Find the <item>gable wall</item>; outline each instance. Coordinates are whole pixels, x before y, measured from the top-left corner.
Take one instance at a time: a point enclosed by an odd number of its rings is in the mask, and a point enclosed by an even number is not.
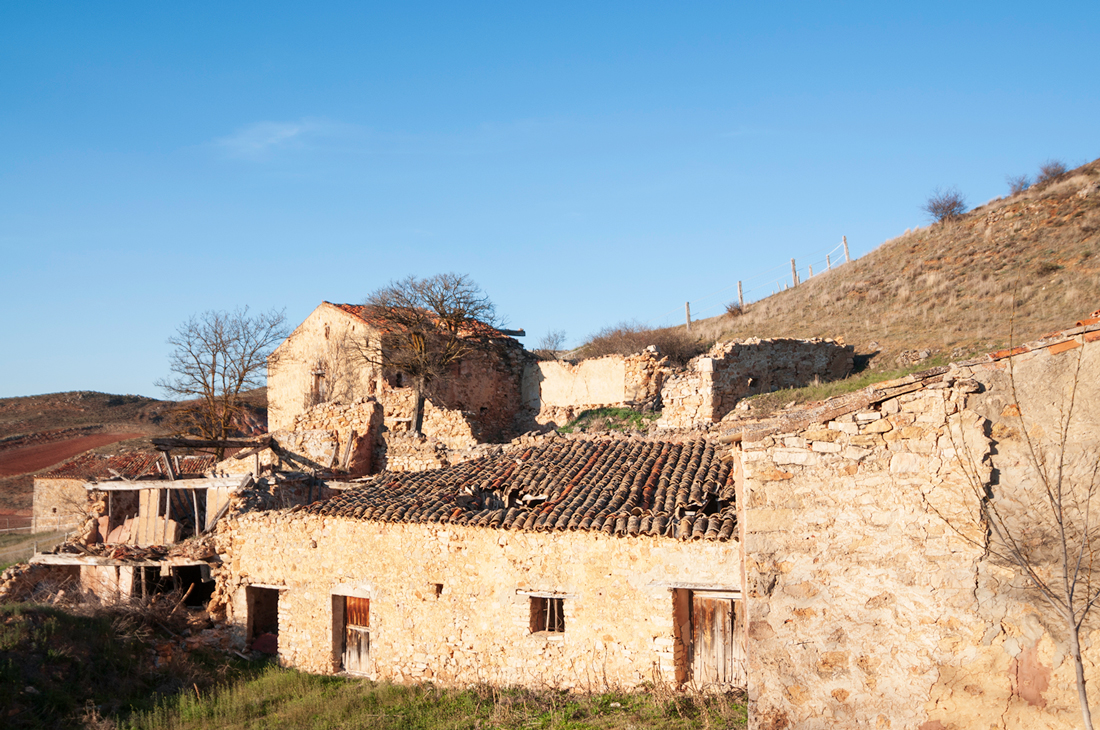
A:
[[[296,417],[315,404],[310,399],[313,383],[313,371],[319,369],[326,373],[327,401],[344,404],[374,394],[377,388],[378,374],[375,368],[355,358],[355,342],[366,342],[373,331],[366,323],[328,304],[322,304],[314,310],[277,349],[268,360],[268,431],[291,429]]]
[[[321,674],[335,671],[332,648],[332,592],[370,596],[372,678],[380,680],[431,680],[439,682],[589,688],[636,685],[653,680],[655,670],[668,682],[675,676],[671,584],[694,583],[729,589],[740,588],[740,550],[737,542],[680,541],[647,537],[619,538],[584,532],[533,533],[431,524],[385,524],[301,514],[267,513],[240,516],[219,530],[220,549],[233,557],[217,580],[232,623],[244,627],[245,585],[256,583],[286,586],[280,594],[280,656],[283,663]],[[565,634],[530,634],[529,598],[516,590],[565,593]],[[443,584],[442,595],[435,597],[434,583]]]

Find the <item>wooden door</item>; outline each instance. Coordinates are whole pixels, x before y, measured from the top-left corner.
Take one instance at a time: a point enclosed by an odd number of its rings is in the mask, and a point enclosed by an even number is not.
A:
[[[345,623],[343,656],[342,660],[344,671],[355,674],[367,674],[370,670],[369,659],[370,639],[369,616],[369,599],[348,596],[345,600]]]
[[[705,593],[693,593],[692,610],[692,678],[697,687],[718,686],[746,687],[746,658],[742,637],[743,633],[738,611],[740,602],[728,597],[709,596]]]

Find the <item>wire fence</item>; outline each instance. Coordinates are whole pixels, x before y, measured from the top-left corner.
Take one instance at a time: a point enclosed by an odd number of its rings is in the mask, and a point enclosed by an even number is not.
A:
[[[851,260],[845,236],[840,243],[830,250],[820,250],[810,254],[810,260],[798,265],[795,260],[755,273],[712,292],[691,299],[643,323],[648,326],[676,324],[672,319],[674,315],[682,322],[717,315],[734,301],[743,305],[764,298],[809,279],[827,272]]]

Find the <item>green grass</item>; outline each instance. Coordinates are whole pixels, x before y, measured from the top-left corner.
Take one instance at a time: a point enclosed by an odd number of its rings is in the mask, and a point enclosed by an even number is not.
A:
[[[567,433],[604,430],[621,431],[646,431],[652,423],[660,417],[660,413],[642,413],[626,407],[606,407],[586,410],[581,413],[573,420],[558,430],[562,433]]]
[[[752,396],[747,399],[752,406],[755,416],[778,410],[791,403],[800,404],[815,402],[857,391],[874,384],[902,377],[917,372],[944,365],[948,359],[944,356],[937,356],[906,368],[879,371],[865,370],[841,380],[813,384],[799,388],[790,388]]]
[[[547,690],[497,689],[482,686],[470,689],[448,689],[427,685],[403,686],[352,678],[311,675],[272,666],[259,676],[206,693],[185,692],[160,704],[154,711],[132,716],[122,727],[132,730],[170,730],[292,728],[335,730],[343,728],[462,730],[480,728],[502,728],[556,730],[604,729],[608,730],[716,728],[739,727],[745,724],[745,707],[728,696],[695,699],[671,694],[661,699],[653,694],[624,694],[578,695]]]
[[[27,560],[33,555],[36,544],[39,551],[51,548],[62,542],[68,533],[67,531],[53,532],[0,534],[0,572],[10,566]]]

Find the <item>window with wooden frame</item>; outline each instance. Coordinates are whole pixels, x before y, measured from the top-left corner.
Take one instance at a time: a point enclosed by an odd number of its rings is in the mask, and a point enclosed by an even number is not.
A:
[[[530,633],[547,632],[564,633],[565,629],[564,604],[564,598],[530,596]]]

